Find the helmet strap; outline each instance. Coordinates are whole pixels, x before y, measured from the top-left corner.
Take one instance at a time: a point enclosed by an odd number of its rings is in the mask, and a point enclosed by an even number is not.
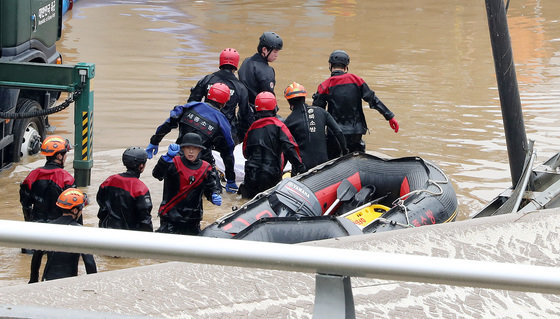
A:
[[[272,48],[265,47],[263,47],[263,49],[266,48],[267,52],[267,54],[265,55],[263,55],[264,51],[263,53],[261,48],[261,54],[267,61],[268,63],[268,59],[273,50]]]
[[[66,209],[63,215],[69,215],[73,217],[76,220],[80,217],[81,213],[81,208],[80,210],[77,206],[70,209]]]
[[[52,156],[52,161],[57,164],[59,164],[62,168],[64,165],[64,158],[65,154],[68,154],[65,152],[59,152]]]

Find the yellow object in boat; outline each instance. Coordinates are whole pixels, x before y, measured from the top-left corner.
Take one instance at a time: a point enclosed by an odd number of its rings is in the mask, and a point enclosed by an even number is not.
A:
[[[384,213],[390,209],[390,208],[384,205],[378,204],[373,204],[345,217],[357,225],[358,227],[363,228],[365,227],[378,218]]]

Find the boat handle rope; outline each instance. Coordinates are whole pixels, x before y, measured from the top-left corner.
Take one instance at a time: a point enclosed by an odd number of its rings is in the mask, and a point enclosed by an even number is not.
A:
[[[428,193],[434,196],[439,196],[443,194],[443,187],[439,184],[448,184],[449,180],[439,167],[431,166],[440,172],[446,179],[442,181],[431,180],[433,179],[428,179],[427,183],[435,186],[439,189],[437,192],[426,189],[421,189],[412,191],[405,194],[394,200],[392,204],[394,206],[398,206],[403,212],[405,214],[407,225],[402,224],[395,222],[389,222],[397,225],[409,228],[415,226],[411,224],[409,219],[407,207],[404,205],[405,199],[410,197],[410,196],[422,193]]]
[[[225,222],[228,218],[232,216],[238,211],[243,209],[247,209],[250,204],[259,199],[267,194],[268,190],[265,190],[257,194],[253,197],[254,198],[243,204],[238,208],[230,212],[229,212],[222,216],[216,219],[216,223],[221,224]]]
[[[384,218],[380,217],[375,220],[377,220],[382,223],[387,224],[400,226],[404,228],[411,228],[416,226],[409,224],[405,224],[397,222],[393,220],[391,220]]]

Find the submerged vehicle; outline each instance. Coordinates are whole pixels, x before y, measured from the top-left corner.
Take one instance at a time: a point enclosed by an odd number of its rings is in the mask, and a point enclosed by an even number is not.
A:
[[[0,5],[0,62],[21,63],[62,64],[62,55],[57,51],[56,43],[61,37],[63,25],[63,17],[66,12],[71,9],[75,0],[1,0]],[[0,86],[0,170],[10,166],[12,162],[17,162],[23,157],[39,153],[40,146],[49,129],[48,114],[47,109],[51,108],[60,96],[60,92],[41,88],[10,88]],[[3,71],[0,67],[1,79],[5,78]]]
[[[371,233],[454,221],[457,214],[457,200],[455,192],[446,175],[434,164],[418,157],[412,157],[385,159],[365,153],[356,152],[327,162],[293,178],[285,178],[277,186],[259,194],[238,209],[223,217],[201,231],[201,236],[287,243],[295,243],[344,236]]]
[[[557,153],[540,165],[533,167],[536,156],[534,148],[534,141],[529,141],[528,148],[525,159],[521,176],[516,185],[505,190],[488,203],[484,208],[471,217],[478,218],[513,213],[524,213],[544,209],[560,207],[560,153]]]

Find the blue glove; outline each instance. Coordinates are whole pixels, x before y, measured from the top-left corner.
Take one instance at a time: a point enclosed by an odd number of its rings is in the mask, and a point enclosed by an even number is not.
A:
[[[235,182],[234,180],[228,180],[225,186],[226,192],[231,193],[237,193],[238,189],[238,187]]]
[[[168,150],[166,154],[163,157],[162,155],[163,160],[169,163],[170,163],[173,161],[173,157],[175,157],[178,153],[180,149],[180,147],[178,144],[174,143],[173,143],[168,146]]]
[[[155,155],[158,153],[158,145],[155,145],[150,143],[146,149],[146,151],[148,159],[150,159]]]
[[[221,206],[222,202],[222,198],[220,194],[214,193],[213,192],[211,199],[212,197],[211,201],[214,205],[219,206]]]
[[[174,157],[175,156],[179,153],[180,147],[178,144],[174,143],[173,143],[168,146],[167,156],[168,154],[170,157]]]
[[[170,112],[170,118],[178,118],[182,115],[183,111],[183,106],[181,105],[176,105]]]

